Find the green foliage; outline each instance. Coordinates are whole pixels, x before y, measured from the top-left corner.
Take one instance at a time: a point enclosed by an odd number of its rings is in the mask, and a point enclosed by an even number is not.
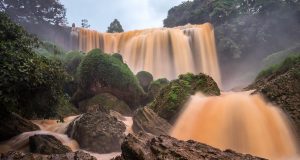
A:
[[[36,39],[31,37],[19,26],[10,21],[3,13],[0,13],[0,24],[1,28],[0,41],[0,96],[0,105],[2,109],[16,112],[24,116],[29,117],[35,116],[44,117],[54,116],[56,113],[56,106],[62,93],[63,84],[68,77],[65,72],[60,62],[54,61],[35,54],[32,48],[37,45]]]
[[[140,86],[136,77],[131,71],[128,66],[115,57],[104,53],[99,49],[94,49],[87,54],[82,61],[79,67],[79,84],[81,91],[78,92],[78,94],[82,92],[99,92],[105,90],[109,90],[107,91],[114,92],[112,94],[120,99],[124,100],[127,103],[131,103],[137,102],[140,96],[144,95],[144,92]],[[74,101],[78,100],[81,97],[87,93],[83,93],[80,95],[75,95]]]
[[[170,83],[161,89],[159,94],[155,99],[149,106],[151,108],[160,116],[164,118],[170,122],[173,122],[174,119],[187,101],[189,97],[197,92],[201,92],[207,95],[220,95],[220,91],[217,85],[213,80],[212,78],[204,74],[194,75],[190,73],[182,75],[181,76],[180,74],[179,79],[171,81]]]
[[[115,54],[112,54],[112,56],[118,59],[122,62],[123,62],[123,58],[121,54],[117,53],[113,53]]]
[[[28,22],[36,24],[43,24],[45,23],[55,25],[65,25],[67,22],[65,15],[66,17],[66,10],[62,4],[57,0],[1,0],[0,3],[0,11],[7,13],[14,21],[21,23],[28,23]]]
[[[110,33],[117,33],[124,32],[124,31],[121,24],[120,23],[116,18],[110,25],[108,28],[107,32]]]
[[[297,55],[295,52],[295,54],[288,57],[281,63],[272,65],[273,66],[268,67],[268,68],[261,71],[256,78],[257,80],[263,78],[267,77],[273,74],[279,72],[277,73],[282,73],[288,70],[296,64],[299,64],[300,62],[300,56],[299,52]],[[296,76],[299,73],[295,73]]]
[[[141,85],[144,90],[144,91],[148,92],[148,89],[150,84],[153,80],[153,78],[152,74],[146,71],[141,71],[137,73],[136,77],[138,78],[139,82],[140,86]]]
[[[66,71],[71,75],[76,78],[77,70],[81,62],[84,57],[84,53],[83,52],[75,51],[70,51],[72,52],[68,52],[64,58],[64,60],[63,60],[65,65]]]
[[[81,22],[81,27],[84,28],[89,28],[91,26],[88,24],[88,20],[86,19],[82,19]]]
[[[300,9],[300,5],[299,1],[291,0],[209,0],[196,0],[192,1],[184,2],[180,5],[176,6],[169,10],[168,16],[164,21],[164,26],[168,27],[172,27],[180,25],[184,25],[189,23],[194,24],[199,24],[209,22],[215,26],[215,30],[218,50],[220,54],[220,62],[226,62],[231,61],[236,59],[247,58],[251,55],[255,54],[263,57],[274,52],[294,45],[300,42],[300,25],[299,21]]]

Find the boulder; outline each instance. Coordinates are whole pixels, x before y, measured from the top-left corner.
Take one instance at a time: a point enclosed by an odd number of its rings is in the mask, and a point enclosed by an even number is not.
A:
[[[170,129],[171,129],[171,125],[164,119],[160,117],[151,109],[147,107],[146,107],[138,109],[134,114],[133,119],[133,124],[132,128],[135,133],[137,133],[141,131],[149,133],[156,135],[167,135]]]
[[[97,160],[97,159],[89,154],[82,151],[73,152],[69,153],[61,154],[43,155],[37,154],[28,153],[24,153],[16,151],[12,151],[1,155],[0,159],[3,160]]]
[[[140,86],[141,85],[145,92],[149,92],[148,91],[149,86],[153,80],[153,78],[152,74],[146,71],[142,71],[138,72],[136,76],[139,81]]]
[[[197,75],[189,74],[180,75],[178,79],[172,81],[166,86],[161,90],[159,94],[149,106],[152,109],[161,117],[165,119],[172,124],[175,120],[186,102],[188,101],[189,97],[197,92],[201,92],[207,96],[211,96],[220,95],[220,91],[218,87],[216,82],[209,76],[201,73]]]
[[[40,128],[36,125],[30,121],[23,118],[17,114],[15,113],[11,113],[7,112],[4,114],[0,114],[3,116],[0,116],[0,141],[2,141],[7,140],[24,132],[34,131],[36,130],[40,130]]]
[[[156,96],[159,95],[160,92],[163,87],[167,86],[170,82],[165,78],[160,78],[162,79],[158,79],[150,83],[148,90],[147,97],[147,101],[149,102],[153,101]]]
[[[93,113],[86,113],[80,116],[70,123],[67,130],[67,135],[72,138],[76,140],[79,144],[81,148],[92,152],[103,153],[108,153],[113,152],[120,151],[120,147],[123,140],[125,136],[124,131],[125,133],[126,128],[125,124],[119,121],[114,117],[105,112],[95,112]]]
[[[113,95],[119,99],[125,102],[133,109],[139,106],[141,99],[145,98],[145,93],[139,83],[136,77],[132,72],[127,65],[114,56],[104,53],[99,49],[94,49],[87,54],[82,60],[78,69],[79,86],[76,92],[72,98],[72,102],[77,105],[81,101],[94,96],[101,93],[109,93]]]
[[[114,159],[117,160],[173,160],[177,159],[186,160],[209,160],[207,159],[216,160],[262,160],[264,159],[256,157],[246,154],[242,154],[229,150],[222,151],[207,145],[193,141],[181,141],[171,137],[163,135],[159,136],[155,136],[141,132],[140,134],[136,135],[129,134],[125,139],[122,145],[122,155]]]
[[[62,154],[72,152],[72,151],[69,147],[64,145],[57,139],[54,136],[50,135],[35,135],[30,137],[29,136],[29,140],[30,152],[34,153],[50,155],[51,154]]]
[[[84,113],[89,112],[95,112],[96,109],[98,109],[98,108],[94,108],[96,104],[98,107],[102,107],[107,109],[109,110],[113,110],[122,114],[123,115],[128,116],[132,115],[132,112],[128,105],[123,101],[108,93],[101,93],[103,94],[98,94],[93,97],[80,102],[79,105],[79,110]]]

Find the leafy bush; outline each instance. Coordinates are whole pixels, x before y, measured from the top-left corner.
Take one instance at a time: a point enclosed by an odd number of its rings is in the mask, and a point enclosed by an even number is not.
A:
[[[59,97],[63,94],[62,88],[65,81],[68,77],[65,72],[60,62],[54,61],[38,55],[33,51],[33,47],[38,46],[38,41],[26,33],[23,28],[15,24],[4,14],[0,13],[0,58],[0,105],[2,109],[16,112],[26,117],[33,117],[31,116],[44,117],[55,116],[57,105],[59,101]]]

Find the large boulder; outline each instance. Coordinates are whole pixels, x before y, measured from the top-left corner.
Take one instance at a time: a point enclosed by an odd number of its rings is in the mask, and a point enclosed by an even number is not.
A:
[[[122,145],[122,155],[114,159],[117,160],[173,160],[177,159],[184,160],[206,160],[211,159],[218,160],[216,159],[223,160],[261,160],[263,159],[249,155],[237,153],[231,150],[227,150],[223,151],[204,144],[193,141],[180,141],[168,136],[163,135],[156,137],[152,135],[143,133],[142,132],[138,135],[129,134],[125,139]]]
[[[93,107],[96,105],[99,105],[99,107],[103,107],[109,110],[113,110],[122,114],[122,115],[129,116],[133,113],[132,112],[130,108],[124,101],[120,100],[114,96],[108,93],[101,93],[103,94],[98,94],[93,97],[80,102],[79,105],[79,110],[84,113],[92,111],[93,113],[94,109]]]
[[[86,113],[82,115],[77,118],[72,122],[70,124],[67,130],[68,136],[76,140],[79,144],[81,148],[92,152],[103,153],[108,153],[113,152],[120,151],[120,147],[123,140],[125,136],[124,131],[125,133],[126,128],[125,124],[119,121],[114,117],[102,111],[103,112]]]
[[[2,141],[7,140],[24,132],[28,132],[37,130],[41,129],[39,127],[28,120],[25,119],[18,115],[19,114],[13,113],[5,112],[5,114],[1,114],[0,119],[0,141]]]
[[[119,99],[124,101],[133,109],[137,107],[140,103],[141,99],[145,96],[145,94],[138,81],[136,77],[132,72],[127,65],[114,56],[109,55],[104,53],[99,49],[94,49],[87,54],[80,64],[78,71],[79,75],[79,86],[77,91],[72,98],[72,102],[76,104],[81,101],[88,98],[100,93],[109,93],[115,96]]]
[[[150,133],[156,135],[165,135],[169,134],[169,130],[171,129],[171,125],[164,119],[158,116],[153,110],[148,107],[138,109],[134,114],[133,119],[133,124],[132,128],[135,133],[137,133],[141,131]]]
[[[61,142],[53,136],[51,135],[36,135],[29,137],[29,142],[30,152],[35,153],[48,155],[53,154],[62,154],[72,152],[72,151],[69,147],[62,144],[62,142]]]
[[[89,154],[82,151],[73,152],[69,153],[61,154],[43,155],[39,154],[25,153],[14,151],[9,152],[4,154],[1,154],[0,159],[3,160],[97,160],[97,159]]]
[[[168,122],[173,123],[176,118],[186,102],[188,101],[189,97],[197,92],[201,92],[206,95],[210,96],[220,95],[220,91],[215,81],[209,76],[201,73],[197,75],[189,74],[179,75],[179,79],[171,81],[170,83],[161,90],[159,94],[149,106],[152,109],[161,117],[167,120]]]
[[[266,70],[267,71],[262,72],[255,82],[246,89],[249,90],[255,90],[254,93],[259,93],[263,95],[266,99],[280,107],[289,117],[292,120],[296,127],[298,135],[298,140],[300,143],[300,55],[296,58],[288,58],[281,64],[279,68],[275,69],[271,72]]]
[[[153,78],[152,74],[146,71],[141,71],[137,73],[136,77],[138,78],[139,82],[140,86],[141,85],[145,92],[148,92],[148,89],[150,84],[153,80]]]

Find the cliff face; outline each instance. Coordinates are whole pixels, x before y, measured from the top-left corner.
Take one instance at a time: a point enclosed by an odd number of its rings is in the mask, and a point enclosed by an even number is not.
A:
[[[286,60],[278,69],[273,71],[273,73],[264,76],[258,79],[251,85],[246,89],[253,89],[256,91],[253,93],[259,93],[263,95],[267,99],[281,108],[288,116],[292,121],[298,132],[298,139],[300,136],[300,97],[300,57],[297,57],[291,60]]]

